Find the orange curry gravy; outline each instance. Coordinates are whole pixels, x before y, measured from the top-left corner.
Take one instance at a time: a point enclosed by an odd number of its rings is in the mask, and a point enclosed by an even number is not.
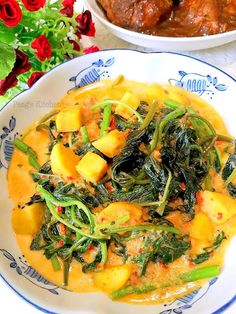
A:
[[[198,266],[192,264],[183,256],[164,267],[161,263],[149,263],[145,276],[147,281],[157,285],[159,289],[145,294],[137,295],[133,294],[120,299],[127,302],[148,303],[163,303],[184,295],[204,284],[204,280],[199,281],[186,284],[179,284],[169,285],[178,274],[191,271],[199,266],[216,265],[222,266],[224,253],[231,237],[235,234],[236,222],[236,217],[234,216],[224,224],[211,226],[214,233],[219,230],[223,230],[226,234],[227,238],[212,256],[209,260]],[[90,105],[95,103],[107,97],[113,99],[120,99],[127,90],[138,96],[140,100],[151,101],[146,94],[147,84],[128,81],[123,81],[116,85],[112,85],[111,81],[104,81],[101,86],[90,89],[78,89],[72,92],[59,101],[56,107],[60,109],[70,104],[77,103],[81,103],[84,109],[85,123],[91,140],[97,139],[99,133],[99,129],[96,123],[96,114],[90,110]],[[9,193],[15,208],[29,201],[35,190],[35,184],[32,179],[30,173],[35,170],[29,165],[27,156],[15,149],[8,173],[8,183]],[[54,271],[50,260],[47,260],[42,251],[30,251],[30,245],[33,237],[30,235],[23,235],[17,234],[16,238],[20,248],[25,257],[31,266],[37,270],[41,275],[58,286],[62,286],[63,278],[63,271]],[[201,115],[209,120],[220,134],[229,135],[221,118],[211,106],[197,97],[175,87],[171,86],[166,86],[158,100],[161,105],[166,97],[167,99],[170,92],[178,93],[182,98],[186,105],[190,106]],[[89,292],[98,290],[93,283],[93,275],[89,273],[84,274],[81,270],[81,265],[73,259],[70,269],[69,283],[66,289],[77,292]],[[35,123],[26,132],[24,138],[24,142],[32,147],[38,155],[38,160],[40,164],[44,164],[49,158],[47,147],[49,142],[49,138],[45,130],[35,131]],[[191,231],[192,221],[183,223],[180,212],[174,212],[165,217],[184,233]],[[201,249],[211,244],[213,240],[205,239],[199,240],[191,238],[192,246],[191,251],[193,255],[201,252]],[[121,265],[123,262],[121,258],[109,249],[106,267]],[[213,184],[216,191],[226,194],[227,192],[224,187],[221,176],[213,172],[214,178]],[[129,243],[128,251],[132,252],[138,249],[138,242],[134,240]],[[135,268],[135,264],[131,279],[133,285],[137,281]],[[219,149],[223,152],[225,145],[219,142]],[[202,210],[197,204],[195,209],[197,213]],[[227,156],[222,158],[227,160]]]

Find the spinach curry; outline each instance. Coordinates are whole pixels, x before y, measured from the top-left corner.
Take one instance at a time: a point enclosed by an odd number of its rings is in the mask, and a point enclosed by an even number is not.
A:
[[[73,90],[61,100],[51,112],[32,125],[22,137],[15,140],[15,149],[8,173],[9,192],[14,204],[12,222],[18,243],[25,257],[33,268],[53,283],[71,291],[86,292],[101,290],[109,295],[112,299],[133,302],[164,302],[187,293],[202,285],[211,277],[219,275],[222,267],[225,248],[234,234],[236,225],[236,162],[235,141],[228,133],[221,118],[213,108],[198,97],[176,87],[127,81],[122,76],[113,81],[106,80],[84,88]]]

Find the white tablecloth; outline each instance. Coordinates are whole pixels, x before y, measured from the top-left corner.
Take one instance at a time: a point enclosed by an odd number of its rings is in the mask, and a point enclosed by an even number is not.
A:
[[[236,78],[236,40],[235,42],[222,46],[215,48],[200,51],[188,52],[183,53],[189,55],[196,57],[214,65],[220,68],[226,72],[230,74]],[[0,296],[1,308],[0,313],[6,313],[11,314],[15,313],[20,314],[28,314],[39,313],[39,311],[34,308],[21,299],[12,291],[0,280]],[[85,38],[85,44],[88,45],[94,44],[100,47],[100,49],[117,48],[127,48],[136,49],[144,51],[150,51],[142,47],[138,47],[134,45],[128,43],[115,37],[111,34],[99,23],[95,19],[97,33],[95,39]],[[232,314],[236,313],[236,305],[235,305],[225,312],[225,314]],[[79,4],[80,7],[83,7],[83,1],[81,0]]]

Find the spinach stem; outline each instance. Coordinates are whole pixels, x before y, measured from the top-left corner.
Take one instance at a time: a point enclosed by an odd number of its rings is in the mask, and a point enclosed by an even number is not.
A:
[[[87,126],[82,126],[80,129],[81,134],[83,143],[89,143],[90,141],[90,140],[87,128],[85,127]]]
[[[26,154],[28,154],[28,152],[30,148],[29,146],[19,139],[17,137],[14,141],[14,146],[20,150],[22,152]]]
[[[134,231],[139,231],[154,230],[168,232],[176,234],[179,234],[180,232],[178,229],[174,227],[161,225],[148,224],[146,225],[138,225],[123,227],[111,229],[107,229],[103,230],[103,233],[107,234],[111,234],[123,232]]]
[[[153,202],[141,203],[138,205],[143,206],[156,206],[160,207],[160,209],[156,211],[161,215],[163,215],[163,214],[165,207],[169,191],[170,184],[172,179],[172,174],[170,170],[168,168],[168,177],[165,188],[163,195],[160,199],[159,201]]]
[[[117,219],[116,221],[112,222],[97,224],[97,226],[95,228],[95,232],[98,231],[102,230],[103,229],[108,229],[112,227],[114,227],[118,225],[122,224],[126,222],[130,219],[130,215],[128,214],[126,215],[125,215]]]
[[[64,255],[64,259],[68,259],[71,255],[73,252],[74,251],[78,249],[81,244],[82,243],[88,239],[87,237],[83,237],[79,236],[81,237],[71,246],[66,255]]]
[[[170,99],[166,99],[164,102],[164,106],[165,105],[170,108],[174,110],[179,109],[177,108],[183,107],[183,105],[174,101]]]
[[[40,169],[40,166],[37,160],[37,155],[35,151],[29,146],[26,144],[21,140],[17,138],[16,138],[13,143],[15,147],[28,156],[28,160],[31,166],[38,170]]]
[[[39,125],[46,122],[48,120],[52,117],[59,113],[59,110],[52,110],[52,111],[43,116],[38,122],[38,126]]]
[[[47,200],[46,199],[46,204],[48,208],[51,213],[56,219],[58,221],[62,223],[68,227],[76,232],[76,233],[81,235],[92,239],[104,239],[105,237],[89,234],[78,228],[73,225],[65,219],[64,219],[56,212],[55,205],[49,201]]]
[[[214,145],[216,140],[217,140],[217,135],[213,136],[211,141],[207,147],[203,152],[205,153],[203,154],[207,154]]]
[[[100,241],[101,252],[102,256],[101,260],[101,264],[105,265],[105,264],[107,260],[107,246],[106,241]]]
[[[188,118],[194,118],[203,122],[208,128],[213,136],[216,136],[216,133],[214,128],[210,122],[206,119],[204,117],[200,116],[197,114],[193,113],[189,113],[188,116]]]
[[[71,219],[73,222],[74,223],[80,227],[83,228],[88,228],[88,225],[83,223],[77,218],[76,214],[77,206],[73,205],[71,207]]]
[[[37,125],[36,130],[37,131],[41,131],[39,130],[45,129],[48,133],[51,141],[54,141],[56,139],[52,132],[51,128],[46,124],[40,123],[42,124]]]
[[[67,260],[63,262],[63,279],[64,277],[63,284],[64,286],[68,286],[69,272],[70,262]]]
[[[225,186],[227,187],[234,179],[236,176],[236,168],[234,168],[234,169],[229,176],[225,182]]]
[[[132,286],[130,285],[115,291],[111,293],[111,298],[114,300],[119,299],[126,296],[126,295],[133,294],[138,294],[147,293],[153,291],[157,289],[157,287],[153,285],[148,285],[141,287],[136,286]]]
[[[112,105],[110,104],[106,104],[108,105],[105,105],[103,113],[103,118],[100,131],[100,135],[101,137],[105,135],[107,132],[108,128],[110,124],[110,119],[112,111]]]
[[[220,267],[217,265],[211,265],[213,266],[209,266],[201,268],[196,269],[190,272],[184,273],[180,275],[180,279],[184,282],[191,282],[212,277],[218,276],[220,273]]]
[[[184,108],[179,108],[175,110],[166,115],[160,122],[159,127],[158,135],[158,139],[157,144],[160,144],[161,142],[162,137],[162,133],[165,127],[169,121],[182,117],[186,112],[186,109]]]
[[[218,141],[222,141],[234,144],[235,143],[235,139],[229,136],[221,135],[222,134],[217,134],[217,139]]]
[[[52,264],[54,271],[58,271],[61,270],[61,266],[57,256],[56,254],[52,256],[51,259]]]
[[[97,103],[91,107],[92,110],[97,108],[99,107],[103,107],[109,104],[114,105],[120,105],[128,109],[137,117],[139,122],[142,123],[143,123],[143,119],[141,115],[131,106],[127,104],[117,100],[113,100],[107,99]]]
[[[156,100],[153,100],[153,102],[150,108],[149,109],[147,114],[141,126],[140,125],[140,130],[142,130],[146,128],[150,123],[154,116],[156,112],[158,103]]]
[[[90,223],[90,229],[91,235],[94,231],[95,221],[93,215],[87,206],[86,206],[80,201],[75,199],[69,198],[68,197],[66,201],[61,201],[57,199],[49,192],[42,187],[43,186],[38,185],[36,188],[36,191],[40,193],[41,197],[47,201],[51,202],[52,204],[56,206],[67,207],[74,205],[76,205],[80,210],[81,208],[88,218]],[[83,224],[80,221],[81,226],[86,227],[84,226],[88,227],[87,225]]]
[[[155,149],[157,145],[158,140],[159,126],[160,121],[158,119],[156,122],[155,129],[153,134],[152,139],[150,143],[150,149],[149,153],[151,154]]]

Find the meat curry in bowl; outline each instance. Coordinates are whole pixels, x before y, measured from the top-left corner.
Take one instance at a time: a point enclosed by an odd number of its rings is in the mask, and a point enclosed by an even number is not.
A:
[[[235,140],[229,135],[222,119],[210,105],[199,98],[174,86],[138,83],[119,77],[116,81],[107,80],[96,85],[72,91],[59,101],[55,109],[29,127],[22,137],[15,140],[15,149],[8,172],[8,185],[10,196],[13,201],[12,223],[18,243],[29,264],[47,279],[57,285],[76,292],[103,291],[114,300],[143,303],[160,303],[175,299],[203,285],[207,279],[219,275],[224,261],[223,257],[228,243],[235,233],[236,223],[236,192],[235,183],[236,173]]]
[[[192,37],[212,35],[231,31],[236,29],[236,0],[154,0],[97,0],[106,13],[109,20],[114,24],[123,28],[150,35],[172,37]]]

